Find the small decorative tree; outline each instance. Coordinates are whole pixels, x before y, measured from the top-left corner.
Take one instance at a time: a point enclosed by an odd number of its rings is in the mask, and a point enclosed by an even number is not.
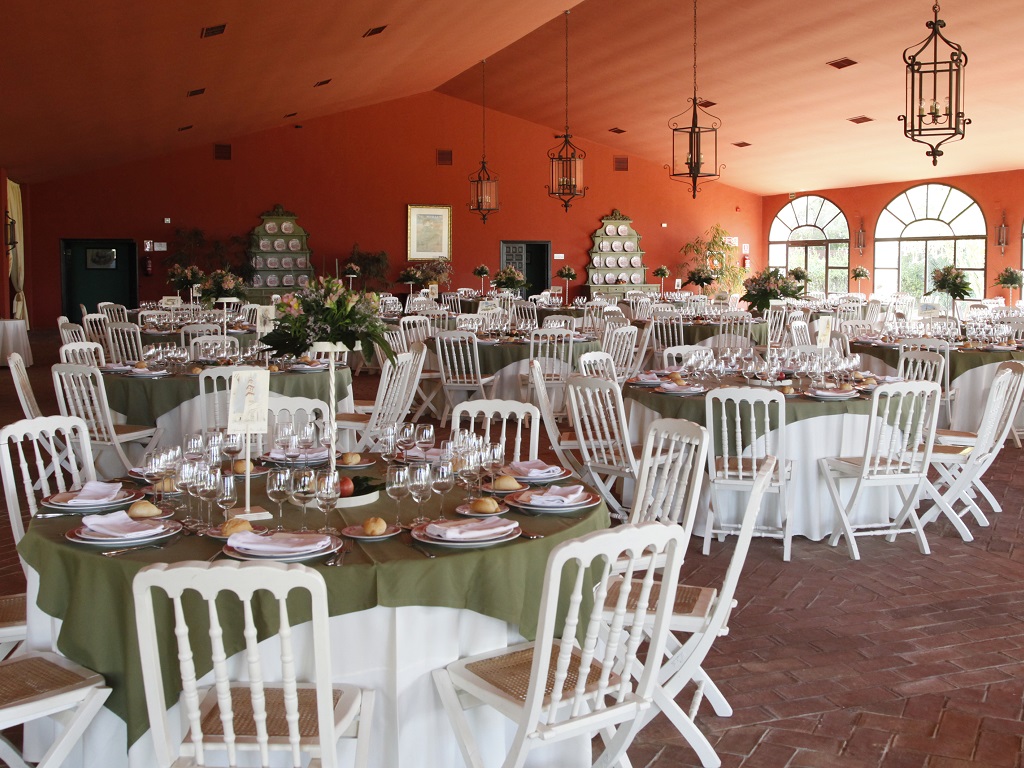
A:
[[[808,284],[810,276],[806,269],[800,267],[796,267],[788,271],[788,275],[790,279],[800,284],[801,288],[801,295],[806,296]]]
[[[715,224],[704,233],[685,245],[680,250],[684,255],[690,257],[690,262],[696,266],[705,266],[714,276],[713,282],[717,281],[723,289],[733,294],[741,288],[747,272],[738,262],[735,255],[736,247],[729,242],[729,233],[719,224]],[[711,283],[704,284],[691,279],[686,282],[699,285],[703,288]],[[690,275],[695,269],[691,268]]]
[[[352,291],[352,283],[354,279],[359,277],[361,273],[360,267],[355,263],[350,261],[343,266],[341,272],[342,276],[348,279],[348,289]]]
[[[1010,293],[1010,302],[1009,306],[1014,306],[1013,295],[1014,288],[1019,289],[1024,285],[1024,272],[1006,266],[997,276],[995,281],[995,285],[1009,289]]]
[[[484,280],[490,275],[490,270],[488,266],[484,264],[481,264],[473,270],[472,274],[480,279],[481,283],[480,288],[480,293],[482,296],[485,292]]]
[[[859,266],[854,268],[851,274],[851,278],[857,281],[857,292],[862,294],[861,284],[861,280],[870,279],[870,273],[868,269],[862,266]]]
[[[565,295],[564,300],[567,305],[569,301],[569,281],[577,279],[577,274],[574,268],[568,265],[564,265],[555,275],[565,281]]]
[[[664,295],[664,280],[670,276],[669,268],[665,265],[661,265],[653,271],[653,276],[660,279],[660,292]]]

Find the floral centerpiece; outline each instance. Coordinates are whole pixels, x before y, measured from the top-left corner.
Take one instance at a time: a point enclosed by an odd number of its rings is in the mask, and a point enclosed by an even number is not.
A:
[[[948,294],[952,300],[961,300],[972,295],[972,288],[964,271],[952,265],[949,265],[940,269],[933,270],[932,277],[933,289],[924,294],[929,296],[936,291]]]
[[[497,272],[492,281],[494,285],[501,289],[515,291],[525,289],[529,285],[523,273],[519,271],[516,267],[509,265]]]
[[[743,284],[746,292],[741,297],[741,301],[746,301],[751,307],[765,313],[769,309],[771,301],[789,298],[798,298],[803,294],[800,286],[792,277],[792,271],[788,277],[776,268],[767,268],[746,279]]]
[[[709,266],[703,265],[699,265],[689,270],[684,286],[691,284],[699,286],[702,290],[716,281],[716,274]]]
[[[870,273],[868,269],[862,266],[856,266],[851,273],[851,279],[856,280],[857,282],[857,292],[861,294],[861,280],[870,279]]]
[[[401,283],[411,283],[419,285],[423,284],[425,280],[423,273],[418,269],[409,265],[401,271],[396,280]]]
[[[419,265],[419,270],[423,277],[423,283],[436,283],[440,286],[444,286],[450,283],[451,269],[450,261],[446,259],[436,259],[423,262]]]
[[[799,267],[795,267],[789,270],[788,275],[789,279],[801,285],[802,288],[801,295],[806,295],[808,284],[810,279],[810,275],[806,269]]]
[[[660,293],[664,294],[664,280],[670,276],[670,271],[667,265],[661,265],[652,272],[653,276],[660,279],[661,283]]]
[[[994,285],[1010,289],[1010,306],[1013,306],[1013,293],[1014,289],[1020,289],[1024,284],[1024,272],[1012,268],[1008,266],[1003,269],[996,277]]]
[[[484,294],[484,281],[490,274],[490,270],[488,266],[483,263],[475,268],[472,272],[473,275],[481,279],[480,293]]]
[[[205,276],[202,270],[197,266],[193,265],[183,266],[179,264],[173,264],[168,271],[168,278],[167,282],[174,287],[176,291],[182,291],[184,290],[191,291],[192,285],[201,284]]]
[[[348,262],[341,268],[341,276],[348,278],[356,278],[360,276],[361,272],[360,266],[352,262]]]
[[[224,297],[235,297],[244,301],[246,297],[244,280],[227,269],[217,269],[205,276],[200,282],[200,300],[206,304],[211,304],[218,299]]]
[[[356,349],[359,343],[366,349],[372,349],[375,344],[390,360],[395,356],[385,337],[386,326],[378,316],[379,299],[376,293],[351,291],[337,278],[321,277],[304,289],[284,295],[277,305],[278,317],[273,330],[261,340],[278,355],[302,356],[317,342],[343,343],[348,349]]]
[[[577,279],[577,272],[572,266],[564,265],[556,272],[556,276],[564,280],[565,282],[565,301],[568,302],[569,288],[569,281]]]

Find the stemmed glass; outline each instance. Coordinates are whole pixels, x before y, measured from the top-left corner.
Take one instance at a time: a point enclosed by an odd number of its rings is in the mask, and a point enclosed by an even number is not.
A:
[[[335,469],[317,470],[315,492],[317,505],[324,515],[324,526],[317,530],[323,534],[338,535],[338,530],[329,524],[329,513],[335,506],[340,496],[339,474]]]
[[[425,461],[427,457],[427,451],[433,448],[435,443],[435,430],[433,424],[421,424],[416,426],[415,431],[415,447],[421,451]]]
[[[222,510],[224,521],[227,522],[227,512],[237,504],[237,494],[236,485],[234,477],[229,474],[220,476],[217,488],[218,492],[215,500],[217,505]]]
[[[287,443],[283,449],[285,460],[290,463],[294,463],[300,458],[302,450],[299,441],[299,436],[293,433],[288,439]]]
[[[241,453],[243,448],[242,441],[242,435],[236,433],[224,435],[221,451],[228,461],[228,474],[234,474],[234,462]]]
[[[198,495],[201,500],[206,503],[207,514],[206,519],[206,529],[213,528],[212,510],[214,504],[217,500],[220,494],[220,485],[222,477],[220,466],[207,465],[206,471],[201,473],[198,485]]]
[[[161,498],[160,491],[163,475],[163,471],[161,465],[159,452],[155,451],[151,451],[144,454],[142,465],[142,473],[145,480],[150,483],[150,487],[154,498],[154,504],[159,507]]]
[[[442,459],[433,465],[431,484],[432,491],[439,495],[440,499],[439,506],[439,515],[438,519],[442,521],[446,520],[444,512],[447,493],[454,489],[455,481],[453,464],[450,459]]]
[[[427,463],[416,463],[410,465],[409,470],[408,489],[417,506],[416,515],[411,522],[412,528],[428,523],[430,519],[423,515],[423,503],[431,498],[432,488],[431,465]]]
[[[297,442],[298,446],[302,452],[302,458],[304,463],[310,463],[309,451],[316,443],[316,428],[314,422],[306,422],[297,432]]]
[[[278,524],[276,530],[284,531],[283,518],[283,502],[289,499],[291,495],[292,481],[291,470],[286,467],[273,467],[268,471],[266,482],[266,490],[269,499],[278,504]]]
[[[302,511],[302,522],[298,532],[309,532],[306,520],[306,506],[316,498],[316,474],[314,469],[304,467],[293,471],[291,497],[292,503],[300,507]]]
[[[183,454],[186,459],[198,460],[202,458],[204,453],[204,436],[200,433],[190,433],[186,435],[182,446],[183,450]]]
[[[208,473],[209,469],[209,463],[201,460],[190,460],[191,468],[188,478],[188,483],[187,488],[190,498],[198,500],[199,508],[195,519],[196,521],[195,525],[197,532],[201,532],[205,531],[205,526],[203,522],[202,507],[200,492],[205,477]]]
[[[502,443],[496,442],[492,442],[487,445],[485,456],[486,465],[486,469],[492,481],[498,475],[504,464],[504,447]]]
[[[192,516],[191,504],[186,501],[190,498],[189,489],[191,479],[195,471],[196,463],[191,460],[184,460],[179,463],[174,479],[175,488],[182,494],[182,501],[180,508],[187,510],[183,523],[189,527],[193,527],[198,522],[196,517]]]
[[[401,501],[409,496],[409,467],[402,465],[392,465],[387,468],[386,485],[386,493],[392,500],[396,502],[395,509],[395,523],[396,527],[401,527],[401,518],[400,513]]]
[[[396,435],[396,444],[399,450],[402,451],[407,461],[411,458],[408,454],[416,445],[415,426],[412,422],[404,422],[399,425]]]
[[[481,458],[479,451],[473,447],[462,447],[458,452],[457,463],[457,472],[460,479],[466,487],[466,496],[465,501],[468,503],[472,498],[472,490],[473,482],[478,471]]]
[[[284,455],[294,434],[294,426],[291,421],[279,421],[275,426],[275,432],[274,443],[276,448]]]

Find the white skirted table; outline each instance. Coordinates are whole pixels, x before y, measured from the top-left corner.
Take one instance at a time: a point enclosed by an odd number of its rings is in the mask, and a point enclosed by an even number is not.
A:
[[[32,366],[33,360],[31,349],[27,334],[27,322],[23,320],[0,320],[0,365],[7,366],[7,359],[10,354],[15,352],[21,355],[26,366]]]

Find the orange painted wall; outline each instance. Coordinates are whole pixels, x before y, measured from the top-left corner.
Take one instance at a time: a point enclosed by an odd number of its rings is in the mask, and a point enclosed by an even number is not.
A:
[[[989,235],[987,256],[986,295],[1010,297],[1008,290],[992,286],[997,273],[1007,265],[1020,270],[1022,263],[1022,248],[1021,235],[1024,218],[1024,170],[940,178],[926,182],[942,183],[958,188],[976,200],[984,214]],[[847,216],[852,233],[858,229],[862,218],[866,236],[863,256],[859,255],[856,248],[852,249],[851,266],[865,266],[874,274],[873,251],[874,231],[879,215],[893,198],[905,190],[925,182],[918,181],[873,185],[842,189],[813,190],[806,193],[823,196],[838,205]],[[761,241],[764,245],[759,250],[762,267],[766,260],[766,245],[771,224],[779,210],[789,201],[788,194],[763,197],[763,215]],[[1004,209],[1008,228],[1008,244],[1003,255],[995,244],[995,229],[1001,222]],[[863,287],[866,292],[874,286],[873,280],[864,282]]]
[[[51,325],[60,311],[58,244],[61,238],[129,238],[142,240],[171,241],[175,226],[200,227],[210,239],[246,234],[259,223],[259,214],[279,203],[298,214],[299,221],[309,232],[315,267],[333,272],[335,259],[344,260],[355,242],[363,249],[388,251],[394,275],[405,264],[407,204],[452,205],[454,285],[478,285],[470,271],[481,262],[497,269],[501,240],[551,240],[553,253],[563,253],[580,275],[573,296],[583,282],[592,233],[615,207],[633,218],[649,268],[681,264],[680,247],[716,222],[758,253],[763,218],[760,197],[719,183],[709,184],[694,201],[683,185],[670,181],[661,165],[630,156],[629,172],[612,171],[613,148],[580,141],[587,153],[586,170],[590,191],[567,212],[546,196],[547,149],[555,144],[554,130],[496,112],[488,113],[488,162],[501,178],[502,210],[484,224],[467,209],[468,175],[478,167],[480,148],[480,107],[431,92],[307,122],[301,130],[290,126],[231,139],[233,160],[215,161],[210,145],[31,186],[28,287],[30,312],[37,327]],[[140,277],[140,300],[154,299],[168,290],[159,263],[153,277]],[[435,149],[453,149],[454,165],[436,166]],[[670,151],[670,137],[666,134],[666,157]]]

